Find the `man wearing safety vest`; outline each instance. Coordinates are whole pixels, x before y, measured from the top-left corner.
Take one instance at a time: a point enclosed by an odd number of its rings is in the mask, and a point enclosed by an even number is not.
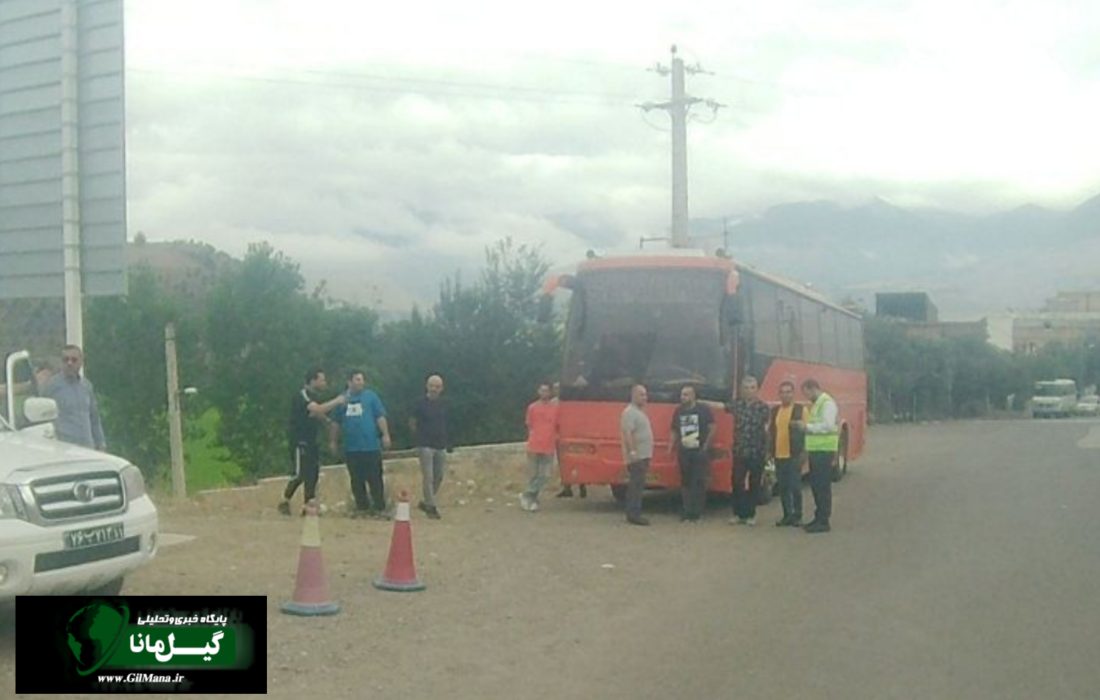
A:
[[[808,454],[811,486],[815,504],[815,515],[813,521],[804,527],[807,533],[822,533],[830,531],[832,466],[839,445],[838,408],[834,399],[822,390],[818,382],[812,378],[804,381],[801,388],[804,395],[811,403],[808,421],[804,423],[805,439],[805,448]]]

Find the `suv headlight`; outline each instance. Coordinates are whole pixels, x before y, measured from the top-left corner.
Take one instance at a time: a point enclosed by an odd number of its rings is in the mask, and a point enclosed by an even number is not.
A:
[[[144,479],[140,469],[132,465],[128,465],[122,469],[120,474],[125,490],[128,501],[136,499],[146,494],[146,489]]]
[[[0,484],[0,519],[9,519],[13,518],[26,519],[26,510],[17,486]]]

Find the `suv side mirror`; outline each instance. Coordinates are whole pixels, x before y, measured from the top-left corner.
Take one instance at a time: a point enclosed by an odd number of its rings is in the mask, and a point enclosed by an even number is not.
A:
[[[53,399],[38,397],[30,397],[25,400],[23,408],[24,415],[27,421],[32,424],[51,422],[57,419],[58,415],[58,408],[57,403]]]

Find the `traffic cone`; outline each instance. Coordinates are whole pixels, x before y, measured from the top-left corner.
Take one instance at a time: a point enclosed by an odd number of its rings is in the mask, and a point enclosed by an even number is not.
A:
[[[321,545],[321,537],[317,503],[312,499],[306,505],[295,591],[292,600],[281,604],[281,611],[286,614],[306,616],[334,615],[340,611],[340,605],[330,600],[328,586],[324,568]]]
[[[425,586],[416,576],[413,554],[410,519],[410,509],[407,491],[402,491],[399,496],[394,521],[394,527],[388,561],[383,575],[372,582],[375,587],[382,590],[408,592],[425,590]]]

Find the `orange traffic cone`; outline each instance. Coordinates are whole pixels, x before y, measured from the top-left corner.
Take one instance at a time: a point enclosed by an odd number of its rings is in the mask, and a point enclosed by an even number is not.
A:
[[[388,561],[383,575],[372,582],[375,587],[382,590],[408,592],[425,590],[425,586],[416,576],[413,554],[410,519],[410,506],[407,492],[403,491],[399,495]]]
[[[334,615],[340,611],[340,605],[330,600],[328,586],[323,563],[317,501],[311,500],[306,505],[295,592],[291,601],[282,603],[281,608],[282,612],[287,614],[305,616]]]

